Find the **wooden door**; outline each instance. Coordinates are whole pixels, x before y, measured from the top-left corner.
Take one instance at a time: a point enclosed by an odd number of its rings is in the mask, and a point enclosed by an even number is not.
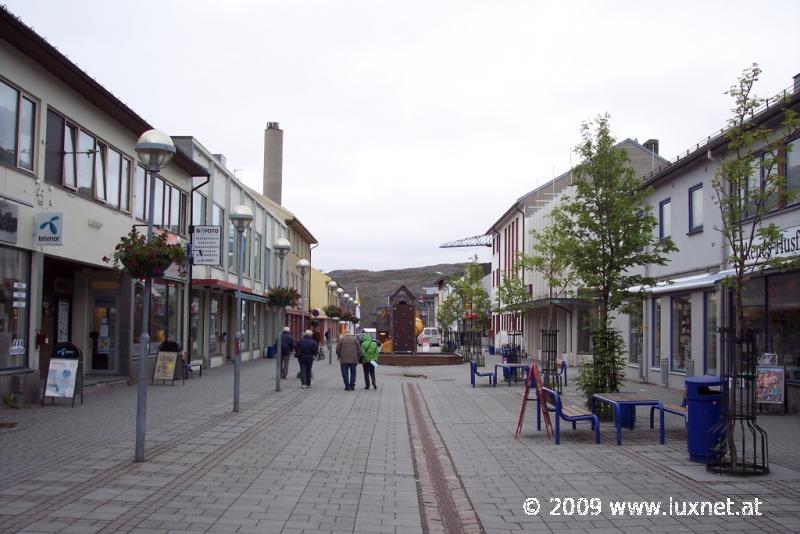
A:
[[[413,353],[416,347],[414,318],[415,320],[415,311],[413,305],[402,302],[393,306],[392,327],[392,331],[393,349],[395,353]]]

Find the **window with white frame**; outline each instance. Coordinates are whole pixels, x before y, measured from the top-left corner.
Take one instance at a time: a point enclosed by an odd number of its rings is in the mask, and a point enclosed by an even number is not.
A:
[[[63,186],[76,191],[79,196],[99,201],[112,208],[127,212],[130,210],[130,183],[133,160],[105,142],[82,129],[52,110],[48,110],[46,130],[45,181],[54,185]],[[140,209],[144,220],[144,193],[136,197],[135,213]],[[137,186],[144,187],[144,171],[142,168],[136,175]],[[134,188],[134,195],[138,193]]]
[[[703,186],[702,183],[689,189],[689,233],[695,233],[703,231]]]
[[[34,143],[36,104],[33,99],[27,96],[20,90],[0,80],[0,163],[33,172],[34,168]]]
[[[671,237],[671,199],[666,199],[659,204],[659,239],[662,240],[667,239]]]

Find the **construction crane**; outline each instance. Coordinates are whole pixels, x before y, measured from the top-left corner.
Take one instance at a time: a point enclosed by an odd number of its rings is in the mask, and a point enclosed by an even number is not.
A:
[[[438,248],[449,248],[472,247],[477,247],[481,246],[490,247],[492,246],[492,236],[484,234],[473,236],[441,244]]]

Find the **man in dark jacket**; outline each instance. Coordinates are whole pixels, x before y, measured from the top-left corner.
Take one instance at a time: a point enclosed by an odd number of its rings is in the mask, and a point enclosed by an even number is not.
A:
[[[280,338],[281,375],[281,378],[286,379],[288,375],[289,363],[291,354],[295,349],[295,342],[291,334],[289,326],[283,328]]]
[[[360,360],[362,355],[361,348],[355,336],[348,334],[341,337],[336,348],[336,352],[340,362],[342,377],[344,382],[345,390],[352,391],[355,389],[356,377],[356,367]]]
[[[296,354],[299,360],[300,368],[300,376],[303,390],[309,388],[311,384],[311,370],[319,348],[318,343],[313,339],[311,330],[306,330],[303,337],[299,342],[297,346]]]

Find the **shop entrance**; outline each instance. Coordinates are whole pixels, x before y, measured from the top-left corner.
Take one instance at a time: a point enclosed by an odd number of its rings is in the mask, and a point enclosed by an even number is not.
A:
[[[108,373],[117,373],[117,296],[96,296],[93,300],[90,330],[91,350],[90,368],[91,372]]]

